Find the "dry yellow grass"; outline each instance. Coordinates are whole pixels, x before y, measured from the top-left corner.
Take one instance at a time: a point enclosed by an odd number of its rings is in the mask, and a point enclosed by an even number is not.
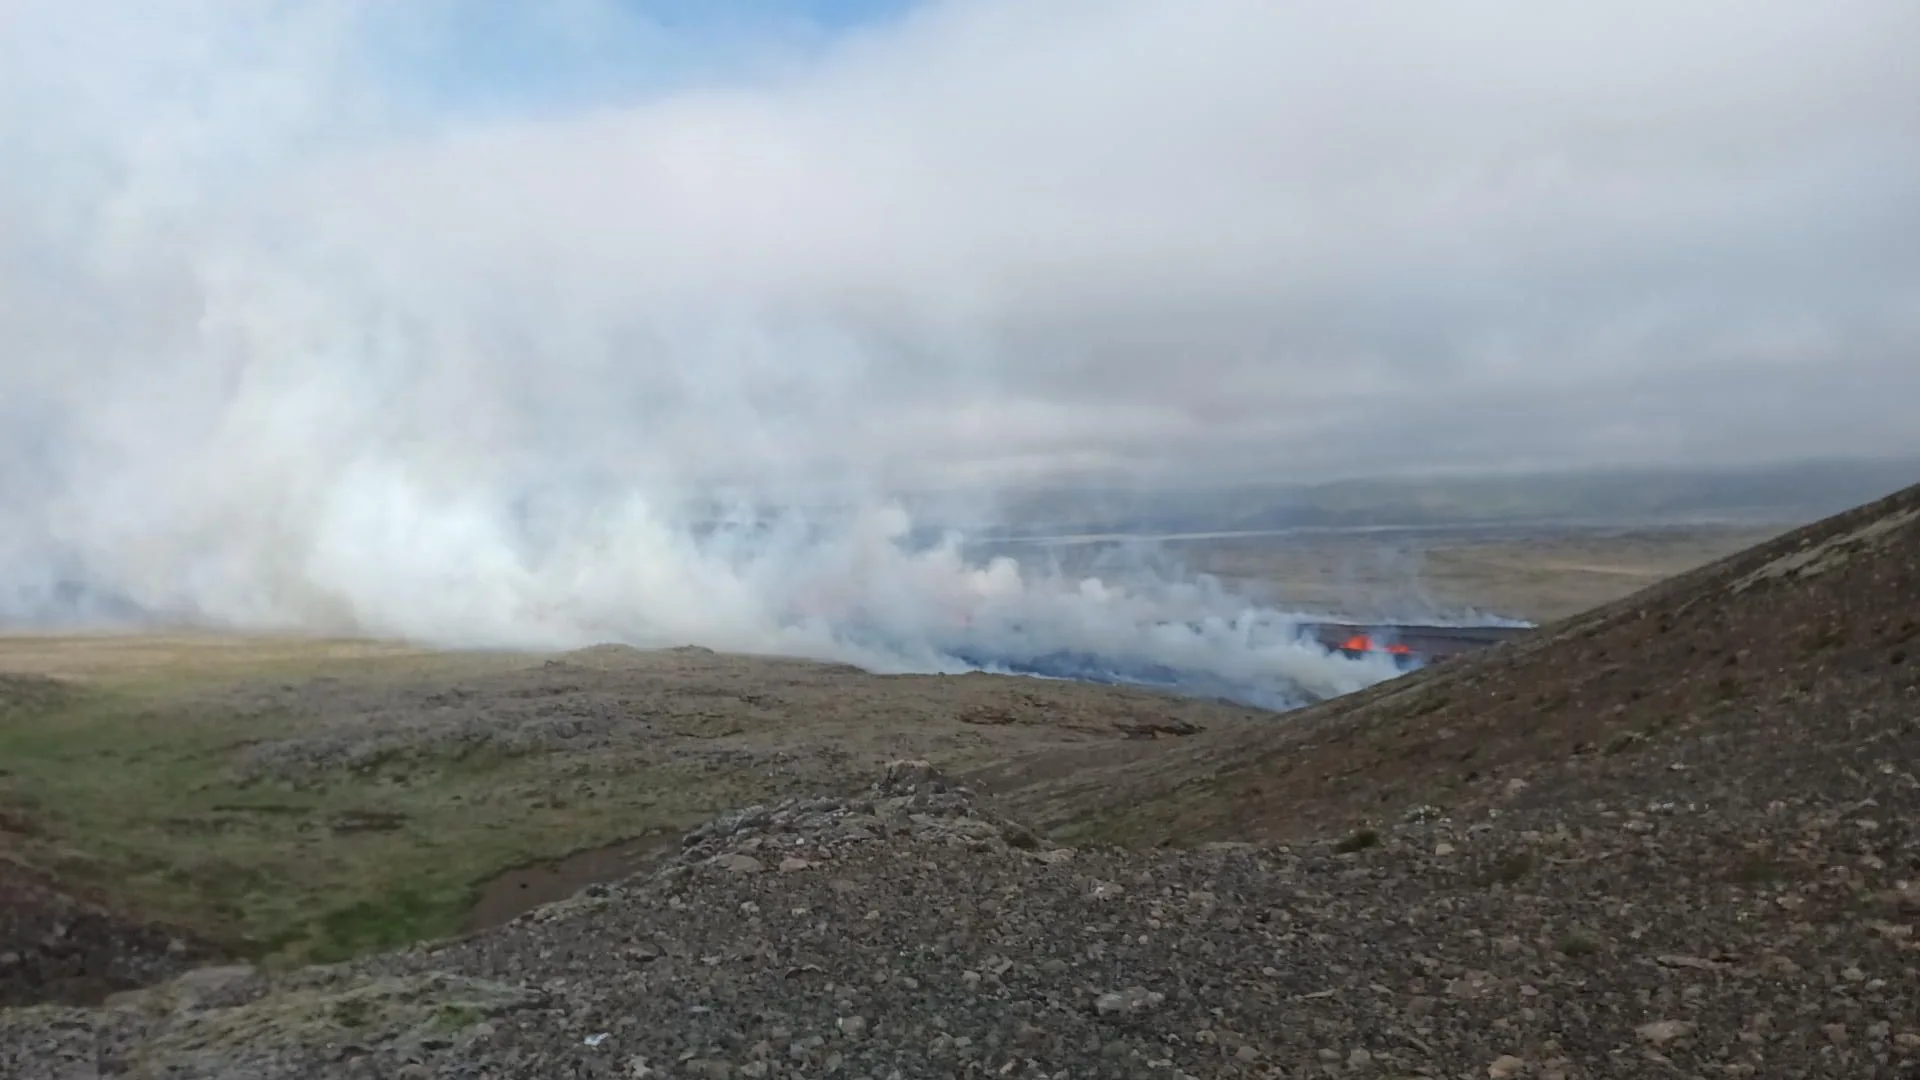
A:
[[[1400,614],[1476,610],[1544,623],[1577,614],[1621,598],[1658,581],[1704,565],[1780,534],[1782,527],[1700,526],[1687,528],[1612,531],[1562,530],[1535,535],[1433,536],[1387,534],[1371,538],[1342,535],[1288,538],[1284,543],[1270,541],[1197,543],[1181,549],[1190,565],[1263,591],[1285,605],[1371,615],[1369,608]]]
[[[453,652],[400,643],[362,639],[171,630],[164,632],[104,630],[95,632],[58,634],[0,633],[0,673],[41,676],[97,684],[193,683],[292,677],[476,672],[503,669],[527,662],[528,655],[496,652]]]

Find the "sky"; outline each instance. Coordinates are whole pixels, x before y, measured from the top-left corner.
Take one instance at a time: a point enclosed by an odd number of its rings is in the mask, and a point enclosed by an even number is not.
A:
[[[1066,470],[1326,475],[1436,465],[1543,466],[1912,451],[1920,442],[1920,119],[1919,12],[1900,0],[1642,2],[1572,13],[1477,0],[1429,4],[1123,0],[753,3],[166,0],[139,6],[13,0],[5,81],[7,332],[31,367],[205,370],[219,349],[184,316],[238,302],[218,275],[253,260],[286,279],[323,277],[362,328],[372,306],[419,337],[413,368],[476,372],[504,390],[536,367],[598,382],[645,417],[650,454],[752,474],[768,458],[834,475],[983,483]],[[89,288],[124,314],[85,344],[70,311]],[[358,355],[335,362],[386,379],[402,364]]]
[[[15,588],[75,573],[119,594],[234,621],[419,629],[344,581],[370,565],[412,584],[559,572],[473,540],[533,511],[610,542],[609,505],[704,559],[671,508],[690,499],[883,504],[886,491],[933,486],[983,492],[1054,477],[1299,479],[1409,470],[1739,461],[1920,451],[1920,7],[1905,0],[1622,0],[1606,5],[1248,0],[946,0],[815,3],[445,0],[7,0],[0,8],[0,477]],[[514,596],[572,594],[547,578]]]

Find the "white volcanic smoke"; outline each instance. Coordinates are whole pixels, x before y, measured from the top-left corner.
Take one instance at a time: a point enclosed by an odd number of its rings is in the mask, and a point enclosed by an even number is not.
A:
[[[761,117],[724,131],[737,104],[710,100],[605,119],[444,131],[428,142],[341,112],[352,7],[310,7],[288,21],[185,3],[156,45],[100,38],[73,9],[29,6],[14,16],[46,52],[10,54],[5,134],[31,167],[0,182],[0,281],[7,352],[0,401],[0,619],[13,624],[114,620],[366,634],[455,646],[568,648],[607,640],[843,659],[881,670],[1031,669],[1166,682],[1277,706],[1352,690],[1393,672],[1294,641],[1288,621],[1197,584],[1153,582],[1132,590],[1026,572],[1011,558],[970,565],[956,541],[911,544],[908,518],[877,493],[893,478],[862,446],[863,429],[909,422],[867,395],[920,370],[981,383],[985,370],[939,354],[970,347],[943,313],[874,314],[844,288],[827,295],[764,277],[757,248],[807,233],[830,256],[824,204],[779,173],[794,148]],[[768,169],[749,199],[711,203],[707,185],[744,179]],[[699,221],[714,204],[734,218]]]
[[[801,38],[729,38],[708,57],[612,0],[531,5],[353,0],[12,0],[0,21],[0,620],[133,619],[396,636],[449,645],[564,647],[608,640],[832,657],[892,671],[1005,667],[1157,679],[1278,703],[1352,690],[1393,670],[1293,642],[1287,618],[1195,582],[1074,580],[920,541],[885,493],[920,484],[974,487],[1063,468],[1274,466],[1346,454],[1357,430],[1511,459],[1485,440],[1531,415],[1575,454],[1733,428],[1698,412],[1621,425],[1617,397],[1738,409],[1777,395],[1794,415],[1764,426],[1771,449],[1825,434],[1795,381],[1873,387],[1841,408],[1851,438],[1912,438],[1901,369],[1847,378],[1839,366],[1912,353],[1914,116],[1901,102],[1911,5],[1705,3],[1673,16],[1557,15],[1480,0],[1437,14],[1163,0],[947,3],[821,52]],[[1841,281],[1797,222],[1814,218],[1880,245]],[[544,97],[520,62],[456,71],[504,45],[585,80]],[[1704,279],[1729,290],[1676,316],[1668,298]],[[644,86],[650,61],[684,87]],[[1751,359],[1776,381],[1726,377]]]

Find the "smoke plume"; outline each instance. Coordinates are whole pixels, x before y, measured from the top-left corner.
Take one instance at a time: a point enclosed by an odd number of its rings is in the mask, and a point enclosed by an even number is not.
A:
[[[561,648],[608,640],[836,658],[883,670],[1007,668],[1165,681],[1279,705],[1354,689],[1393,671],[1296,642],[1288,617],[1191,578],[1067,577],[922,536],[891,496],[913,485],[986,492],[1005,479],[1161,462],[1313,471],[1340,424],[1377,433],[1386,414],[1416,441],[1462,422],[1429,380],[1569,402],[1719,377],[1728,365],[1762,362],[1790,387],[1818,360],[1920,337],[1907,229],[1912,170],[1911,115],[1861,119],[1849,111],[1912,69],[1889,26],[1914,27],[1904,5],[1775,6],[1739,40],[1715,41],[1716,17],[1750,18],[1746,3],[1680,16],[1641,59],[1507,115],[1483,107],[1569,62],[1611,64],[1589,32],[1501,4],[1487,8],[1534,52],[1474,63],[1491,46],[1441,19],[1317,15],[1254,3],[937,3],[856,34],[732,24],[688,38],[631,4],[214,0],[15,0],[0,18],[0,619],[11,624],[126,621],[389,636],[462,647]],[[1727,195],[1730,184],[1776,208],[1847,207],[1835,229],[1882,244],[1854,279],[1782,308],[1820,244]],[[1620,281],[1699,280],[1701,256],[1738,262],[1742,287],[1678,321],[1621,293]],[[1808,49],[1855,60],[1793,100],[1769,66]],[[1912,434],[1884,388],[1849,416],[1849,432]],[[1658,431],[1557,419],[1571,439],[1661,446]],[[1598,360],[1582,375],[1513,363],[1534,347]],[[1651,229],[1693,248],[1664,263],[1622,249]],[[1680,170],[1692,180],[1650,200],[1638,168]],[[1423,41],[1459,50],[1459,67],[1410,64]],[[1696,415],[1647,421],[1668,431],[1731,431]],[[1614,153],[1624,118],[1652,118],[1632,152]],[[1538,300],[1508,307],[1508,275],[1540,284]],[[1452,261],[1446,290],[1409,290]],[[1676,109],[1666,86],[1706,87]],[[1563,130],[1601,155],[1564,152]],[[1416,116],[1368,93],[1424,103]],[[1667,347],[1702,360],[1663,368]]]

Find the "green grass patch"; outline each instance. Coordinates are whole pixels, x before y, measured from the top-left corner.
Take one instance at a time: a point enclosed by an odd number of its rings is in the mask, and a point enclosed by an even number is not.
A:
[[[367,770],[332,769],[300,783],[241,782],[229,765],[247,744],[295,735],[295,720],[199,704],[178,685],[121,685],[13,698],[0,716],[0,805],[24,808],[37,831],[27,855],[81,886],[99,891],[150,917],[182,925],[266,963],[329,961],[457,932],[480,884],[506,868],[689,823],[737,799],[741,777],[631,765],[612,757],[480,754],[461,759],[414,755]]]

